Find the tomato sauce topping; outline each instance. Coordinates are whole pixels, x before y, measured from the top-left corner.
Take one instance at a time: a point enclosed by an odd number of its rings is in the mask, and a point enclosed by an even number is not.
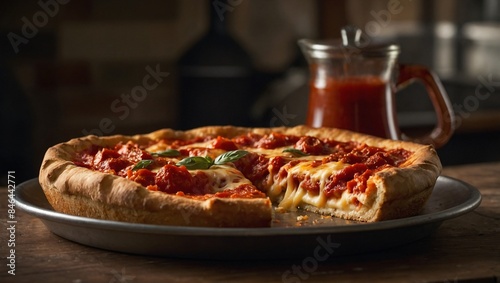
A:
[[[269,174],[268,165],[269,167],[269,159],[263,155],[251,152],[242,158],[234,162],[235,167],[248,179],[258,188],[265,191],[264,183],[266,179]]]
[[[254,143],[254,147],[268,149],[273,149],[277,148],[291,145],[297,142],[300,138],[297,136],[286,135],[278,133],[272,133],[272,134],[265,136],[262,137]]]
[[[306,137],[302,137],[296,142],[295,147],[295,149],[301,150],[303,152],[307,154],[314,155],[321,155],[328,154],[330,151],[326,144],[319,139],[314,137],[308,136],[304,136]]]
[[[174,194],[180,191],[186,194],[200,195],[210,193],[209,180],[206,174],[198,171],[194,176],[183,166],[169,165],[165,165],[155,174],[154,183],[156,187],[149,189],[161,191],[170,194]]]
[[[363,192],[366,188],[366,184],[368,177],[373,173],[369,169],[367,165],[360,163],[356,163],[345,168],[335,175],[332,175],[325,186],[325,190],[324,192],[327,198],[334,196],[335,198],[339,198],[342,193],[345,189],[352,193]]]
[[[131,142],[124,144],[120,143],[111,148],[93,146],[89,149],[80,153],[73,162],[77,165],[94,170],[126,177],[127,175],[127,170],[132,168],[136,163],[144,159],[152,159],[151,154],[144,150],[140,149],[138,145]]]
[[[228,151],[237,150],[238,148],[236,144],[231,140],[227,138],[225,138],[218,136],[213,143],[213,148],[216,149],[222,149]]]
[[[221,198],[243,197],[247,198],[264,197],[269,175],[277,176],[281,179],[288,177],[287,169],[305,160],[291,157],[277,156],[270,157],[255,152],[251,152],[251,148],[273,149],[288,147],[301,151],[306,155],[318,156],[318,159],[312,162],[310,166],[315,167],[331,162],[342,162],[349,165],[329,178],[325,185],[324,192],[328,198],[333,197],[338,198],[344,190],[354,193],[363,193],[367,188],[367,181],[370,176],[381,169],[391,166],[399,166],[408,159],[412,152],[402,149],[385,149],[352,142],[341,142],[329,139],[320,139],[310,136],[298,136],[275,133],[267,135],[260,135],[251,133],[231,138],[219,137],[200,137],[187,140],[171,140],[151,141],[149,145],[139,145],[132,142],[120,143],[113,147],[105,147],[93,146],[77,154],[74,163],[79,166],[127,178],[144,186],[150,190],[196,198],[223,197]],[[177,165],[171,158],[153,155],[145,150],[147,146],[159,143],[164,144],[167,148],[179,150],[180,157],[207,156],[222,152],[248,148],[250,153],[232,163],[255,186],[243,184],[235,188],[213,193],[208,176],[202,171],[190,172],[186,167]],[[319,183],[310,179],[306,173],[301,176],[290,176],[295,184],[299,184],[308,191],[319,194],[320,188]],[[134,168],[141,160],[151,160],[149,164],[143,168]],[[208,142],[206,146],[185,147],[186,145]]]

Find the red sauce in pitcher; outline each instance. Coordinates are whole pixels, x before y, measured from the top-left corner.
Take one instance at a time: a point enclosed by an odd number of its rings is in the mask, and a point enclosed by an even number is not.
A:
[[[313,80],[310,88],[308,113],[306,124],[315,127],[333,127],[355,131],[386,138],[391,138],[391,132],[389,123],[393,124],[393,117],[389,118],[389,109],[392,109],[391,92],[390,84],[375,76],[361,76],[345,78],[327,79],[321,87],[315,85]]]

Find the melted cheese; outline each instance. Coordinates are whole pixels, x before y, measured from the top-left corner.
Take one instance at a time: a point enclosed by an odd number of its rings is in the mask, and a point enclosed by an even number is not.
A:
[[[242,173],[234,167],[227,165],[214,165],[208,169],[202,170],[208,177],[210,181],[211,186],[214,192],[222,191],[228,189],[232,189],[237,187],[243,184],[251,184],[250,180],[244,177]],[[198,170],[190,170],[190,172],[193,176]]]
[[[159,152],[167,149],[167,145],[162,142],[158,142],[150,146],[145,149],[148,152]]]
[[[317,166],[312,166],[313,161],[309,160],[313,158],[302,158],[308,160],[291,167],[287,165],[281,169],[287,170],[287,177],[280,180],[278,176],[274,176],[274,181],[267,194],[275,201],[279,201],[279,206],[290,211],[294,211],[298,208],[307,204],[319,208],[328,208],[349,211],[355,207],[353,200],[356,196],[352,195],[346,189],[342,194],[340,198],[331,198],[327,199],[324,193],[325,187],[330,177],[349,165],[341,162],[331,162]],[[319,184],[319,193],[312,192],[305,189],[302,185],[304,180],[297,184],[294,180],[298,179],[294,176],[302,176],[307,175],[313,183]]]

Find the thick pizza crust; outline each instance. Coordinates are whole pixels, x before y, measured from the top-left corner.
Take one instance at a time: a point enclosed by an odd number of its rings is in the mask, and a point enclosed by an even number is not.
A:
[[[265,134],[276,132],[292,135],[308,135],[317,137],[334,139],[342,142],[355,141],[369,145],[389,149],[402,148],[415,152],[400,168],[391,168],[380,171],[369,178],[369,199],[364,206],[353,209],[348,212],[332,209],[306,206],[305,209],[342,218],[365,221],[377,221],[405,217],[417,214],[426,202],[441,171],[441,165],[438,157],[432,146],[383,139],[343,130],[327,128],[316,129],[304,126],[269,128],[247,128],[228,126],[211,126],[185,131],[165,129],[148,134],[131,136],[118,135],[106,137],[89,136],[71,140],[49,148],[45,155],[40,171],[39,181],[50,203],[56,211],[76,215],[104,219],[131,222],[170,225],[232,227],[252,227],[269,226],[272,218],[272,207],[269,199],[230,199],[218,198],[202,201],[148,190],[139,184],[121,177],[89,170],[75,165],[72,161],[76,153],[93,145],[110,146],[119,142],[132,141],[140,143],[163,138],[172,139],[188,139],[200,136],[223,136],[229,138],[248,133]]]
[[[132,140],[139,143],[147,141],[151,136],[138,136],[131,137],[120,136],[104,137],[89,136],[62,143],[48,149],[46,153],[40,170],[39,181],[49,202],[56,211],[73,215],[110,220],[139,223],[186,226],[227,227],[264,227],[269,226],[272,219],[272,208],[270,200],[266,198],[254,199],[242,199],[214,198],[206,200],[199,200],[152,191],[133,181],[117,176],[94,171],[75,165],[72,161],[76,153],[89,147],[93,144],[104,146],[113,145],[118,142]]]

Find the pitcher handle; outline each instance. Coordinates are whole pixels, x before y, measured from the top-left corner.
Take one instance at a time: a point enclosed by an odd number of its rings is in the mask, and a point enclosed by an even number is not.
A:
[[[433,130],[428,134],[418,137],[409,137],[403,133],[400,137],[404,140],[407,140],[425,144],[431,144],[436,148],[442,147],[451,137],[455,129],[455,115],[447,94],[438,77],[431,71],[424,66],[414,65],[400,65],[399,76],[396,88],[401,89],[419,79],[423,83],[432,103],[437,116],[437,123]]]

